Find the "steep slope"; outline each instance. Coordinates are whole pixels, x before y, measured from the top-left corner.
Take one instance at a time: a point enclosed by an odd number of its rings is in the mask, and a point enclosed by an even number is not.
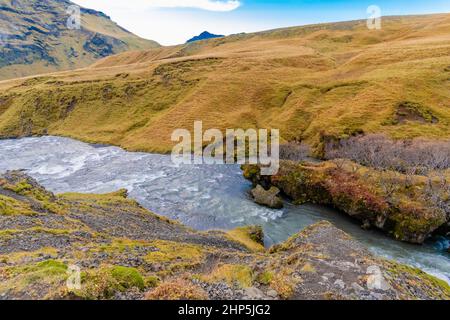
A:
[[[106,15],[91,9],[81,8],[81,29],[69,29],[67,25],[70,15],[69,7],[75,4],[67,0],[46,0],[42,1],[24,0],[0,0],[0,79],[4,79],[49,72],[58,70],[73,69],[87,66],[99,59],[107,56],[129,50],[146,49],[159,46],[156,42],[141,39],[117,25]]]
[[[284,243],[267,250],[261,245],[262,233],[258,227],[245,227],[226,233],[221,231],[197,232],[149,212],[127,197],[125,190],[103,195],[66,194],[55,195],[45,190],[34,180],[20,172],[14,171],[0,175],[0,299],[143,299],[283,299],[450,299],[450,291],[446,283],[417,269],[375,257],[351,237],[327,222],[321,222],[302,231]],[[66,284],[69,276],[76,280],[75,270],[80,270],[80,287],[69,288]]]
[[[437,139],[450,137],[450,14],[432,15],[383,18],[383,30],[368,30],[365,21],[354,21],[275,30],[259,33],[238,35],[172,47],[157,48],[142,52],[129,52],[105,58],[87,69],[48,75],[44,77],[0,83],[0,136],[7,137],[46,134],[70,136],[83,140],[114,144],[133,150],[169,152],[174,144],[169,139],[174,129],[183,128],[191,129],[195,120],[203,120],[203,128],[279,128],[284,140],[305,140],[319,151],[324,137],[344,137],[357,133],[384,132],[395,138],[408,138],[420,136]]]

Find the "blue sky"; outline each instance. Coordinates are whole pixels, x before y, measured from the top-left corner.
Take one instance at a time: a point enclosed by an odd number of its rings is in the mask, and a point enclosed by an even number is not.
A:
[[[367,8],[371,5],[379,6],[383,15],[423,14],[427,13],[450,12],[450,0],[373,0],[369,1],[361,0],[327,0],[323,1],[313,0],[282,0],[278,1],[244,0],[71,0],[78,4],[102,11],[111,16],[113,20],[132,32],[142,37],[155,40],[165,45],[179,44],[205,30],[214,33],[227,35],[232,33],[260,31],[280,27],[294,26],[315,23],[340,21],[367,18]]]

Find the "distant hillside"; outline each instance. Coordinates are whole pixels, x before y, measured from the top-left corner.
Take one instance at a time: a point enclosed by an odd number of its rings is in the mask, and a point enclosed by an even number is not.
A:
[[[212,34],[206,31],[204,32],[203,32],[199,35],[192,38],[187,41],[187,43],[203,40],[211,39],[215,38],[219,38],[224,37],[224,35],[220,35]]]
[[[120,27],[104,14],[94,10],[81,8],[81,29],[70,30],[67,26],[67,21],[70,15],[67,11],[73,3],[67,0],[0,0],[0,57],[0,79],[4,79],[69,69],[73,69],[87,66],[101,58],[128,50],[147,49],[160,46],[155,42],[142,39]]]
[[[180,128],[192,129],[195,120],[203,120],[203,128],[278,128],[284,140],[303,140],[319,151],[325,139],[346,137],[360,133],[383,133],[396,138],[426,137],[437,139],[449,139],[450,133],[450,14],[383,18],[383,30],[368,30],[366,21],[357,21],[323,24],[274,30],[251,34],[244,34],[175,46],[118,54],[98,61],[90,68],[23,80],[13,80],[0,83],[0,137],[13,137],[40,134],[64,135],[84,140],[119,145],[131,150],[169,152],[174,144],[170,139],[173,130]]]

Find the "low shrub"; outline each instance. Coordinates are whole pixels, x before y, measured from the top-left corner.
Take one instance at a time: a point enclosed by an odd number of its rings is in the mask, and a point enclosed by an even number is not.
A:
[[[206,292],[201,288],[186,280],[182,279],[178,279],[170,281],[164,282],[155,289],[149,292],[145,296],[145,300],[206,300],[208,297]]]

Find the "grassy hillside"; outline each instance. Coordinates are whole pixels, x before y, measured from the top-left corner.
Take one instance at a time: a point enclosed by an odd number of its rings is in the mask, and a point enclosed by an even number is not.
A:
[[[3,43],[0,47],[0,79],[6,79],[29,75],[46,73],[58,70],[74,69],[87,66],[99,59],[109,55],[131,50],[152,48],[159,46],[156,42],[144,40],[125,30],[113,22],[105,14],[89,9],[81,8],[81,30],[70,30],[67,26],[67,21],[69,17],[68,9],[73,3],[67,0],[46,0],[42,1],[22,0],[0,0],[0,36]]]
[[[243,128],[254,127],[279,128],[284,140],[304,140],[318,149],[324,136],[344,137],[359,132],[384,132],[395,138],[407,138],[421,136],[438,139],[450,137],[450,14],[383,18],[383,30],[368,30],[364,20],[275,30],[252,34],[243,34],[178,46],[157,48],[142,52],[129,52],[109,57],[99,61],[89,68],[32,78],[14,80],[0,83],[0,136],[5,137],[38,134],[52,134],[69,136],[85,140],[119,145],[132,150],[166,152],[172,150],[171,133],[176,128],[192,128],[194,120],[203,120],[205,128]]]

